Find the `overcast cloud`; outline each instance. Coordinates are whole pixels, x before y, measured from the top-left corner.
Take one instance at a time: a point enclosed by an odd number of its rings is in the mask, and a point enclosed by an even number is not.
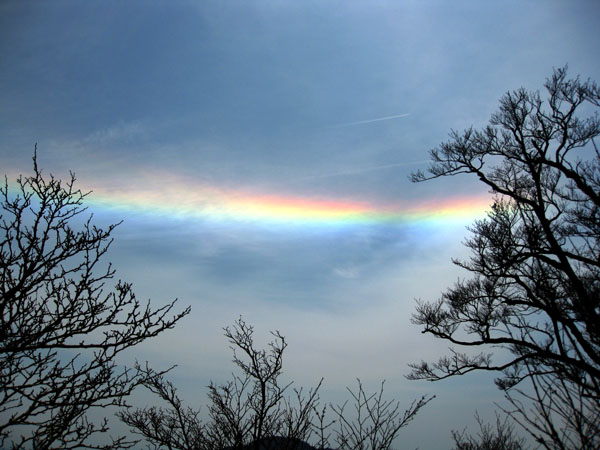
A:
[[[230,374],[230,355],[221,330],[242,314],[265,338],[268,330],[278,329],[290,340],[285,375],[307,386],[325,377],[324,399],[337,399],[358,376],[373,390],[383,378],[388,380],[388,394],[407,403],[426,392],[438,396],[401,435],[403,448],[448,449],[451,429],[473,426],[475,409],[488,418],[501,397],[487,374],[432,384],[405,381],[408,362],[440,356],[446,346],[424,335],[409,322],[415,298],[434,299],[461,274],[449,259],[468,255],[460,244],[477,214],[436,217],[437,208],[458,198],[479,199],[487,193],[474,179],[456,178],[415,185],[407,180],[411,171],[427,168],[428,151],[446,139],[450,130],[486,124],[504,92],[522,86],[538,90],[554,68],[569,63],[569,73],[600,80],[599,8],[596,1],[266,1],[4,1],[0,5],[0,168],[11,177],[29,172],[35,142],[43,171],[64,177],[73,169],[82,188],[91,189],[90,208],[100,225],[123,219],[110,255],[120,277],[133,283],[139,296],[160,303],[175,297],[194,310],[176,329],[141,347],[134,356],[160,367],[180,364],[172,374],[190,400],[212,379]],[[432,214],[423,220],[314,223],[301,217],[284,221],[234,213],[214,218],[197,204],[205,191],[219,199],[262,202],[265,198],[364,206],[379,212],[423,207]],[[186,210],[186,202],[193,194],[196,204]]]

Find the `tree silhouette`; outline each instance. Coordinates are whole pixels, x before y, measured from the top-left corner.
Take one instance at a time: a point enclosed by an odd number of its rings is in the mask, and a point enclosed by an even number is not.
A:
[[[455,430],[451,432],[454,443],[453,450],[525,450],[528,446],[523,438],[515,436],[514,429],[507,417],[502,418],[497,414],[495,426],[484,423],[482,419],[476,414],[475,418],[479,426],[479,432],[475,435],[471,435],[467,434],[465,429],[461,432]]]
[[[449,355],[432,364],[425,362],[414,364],[410,378],[436,380],[477,370],[502,371],[497,383],[514,401],[513,417],[518,417],[539,443],[549,448],[598,448],[600,444],[600,239],[600,153],[594,142],[600,131],[600,90],[594,82],[566,78],[566,67],[555,70],[545,84],[548,95],[544,102],[539,93],[521,89],[504,95],[488,126],[481,130],[468,129],[462,133],[452,132],[449,140],[430,152],[433,162],[427,175],[419,171],[411,177],[417,181],[466,173],[476,175],[496,196],[486,219],[476,222],[471,228],[472,236],[465,242],[472,252],[471,260],[454,263],[472,273],[472,278],[459,281],[436,302],[419,302],[413,320],[424,327],[424,331],[461,347],[482,350],[477,352],[452,350]],[[535,414],[514,395],[521,391],[534,401]],[[539,388],[553,389],[562,395],[544,395]],[[526,389],[519,383],[527,379],[533,384]],[[492,347],[505,349],[498,355],[491,352]]]
[[[387,400],[383,397],[384,391],[384,382],[382,382],[378,392],[371,394],[366,393],[360,380],[357,380],[358,387],[356,391],[347,388],[352,398],[351,403],[354,407],[354,413],[349,417],[345,410],[347,404],[331,406],[338,425],[334,432],[336,436],[335,440],[339,450],[390,450],[398,432],[412,421],[422,406],[429,402],[433,397],[423,397],[419,400],[413,402],[407,410],[402,411],[399,402],[392,400]]]
[[[111,444],[92,444],[91,436],[109,431],[107,420],[94,424],[86,414],[91,408],[125,404],[125,398],[141,380],[142,370],[119,367],[114,360],[121,352],[174,326],[190,309],[171,315],[175,301],[156,309],[137,300],[130,284],[118,280],[114,289],[108,289],[105,284],[113,279],[115,273],[110,264],[103,264],[101,260],[110,246],[112,233],[117,225],[111,225],[106,229],[97,228],[89,219],[81,219],[83,201],[87,195],[74,187],[75,175],[66,183],[52,177],[44,178],[33,154],[34,174],[28,177],[20,176],[16,181],[17,191],[14,195],[9,189],[8,179],[1,188],[0,234],[0,386],[0,447],[5,448],[63,449],[78,448],[111,448],[126,447],[132,444],[122,437],[113,439]]]
[[[167,408],[154,406],[139,409],[119,411],[118,415],[135,433],[144,437],[152,449],[209,450],[305,450],[329,448],[331,438],[340,449],[365,450],[389,450],[400,429],[407,425],[433,397],[425,397],[413,402],[407,410],[402,412],[398,402],[385,400],[383,396],[383,382],[379,393],[367,394],[359,380],[357,392],[350,391],[355,410],[352,418],[346,414],[345,406],[329,406],[335,419],[326,418],[327,407],[320,407],[319,390],[323,382],[305,392],[301,389],[292,389],[290,383],[281,385],[283,354],[287,344],[280,332],[272,332],[274,340],[268,344],[268,349],[257,349],[254,342],[254,329],[240,317],[233,327],[224,329],[234,354],[233,362],[242,374],[233,374],[232,380],[222,385],[210,382],[209,389],[208,421],[204,422],[200,419],[200,411],[184,406],[173,385],[161,374],[148,370],[145,386],[167,403]],[[309,445],[310,440],[316,440],[316,447]],[[294,393],[288,397],[290,388]]]

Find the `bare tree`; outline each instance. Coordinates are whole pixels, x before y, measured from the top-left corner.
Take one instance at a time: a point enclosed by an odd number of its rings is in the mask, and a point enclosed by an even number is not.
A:
[[[389,450],[399,430],[410,422],[421,408],[433,398],[424,397],[410,406],[408,410],[402,413],[397,402],[385,400],[383,396],[383,383],[378,394],[366,394],[360,381],[358,392],[350,391],[358,418],[348,418],[345,411],[346,403],[341,406],[329,406],[334,416],[333,421],[326,417],[327,407],[320,407],[319,390],[323,380],[307,391],[291,388],[291,383],[281,385],[283,354],[287,344],[285,338],[278,332],[272,332],[274,340],[268,344],[268,349],[257,349],[254,340],[254,329],[240,317],[232,328],[224,328],[234,354],[233,361],[242,374],[233,374],[232,380],[222,385],[211,383],[209,387],[208,421],[204,422],[200,419],[200,411],[184,407],[172,384],[161,375],[148,370],[145,385],[167,403],[167,408],[152,407],[118,412],[119,416],[135,433],[144,437],[153,449],[165,448],[187,450],[310,450],[315,448],[308,444],[315,437],[318,449],[328,449],[332,432],[338,444],[344,449]],[[336,420],[339,426],[333,429]]]
[[[599,448],[599,421],[587,422],[589,426],[572,429],[561,419],[577,414],[591,418],[598,417],[600,405],[600,153],[593,140],[600,134],[600,90],[594,82],[566,78],[566,68],[559,68],[545,84],[548,95],[544,102],[539,93],[521,89],[505,94],[500,101],[500,110],[491,117],[490,125],[481,130],[468,129],[462,133],[452,132],[449,140],[430,152],[433,160],[428,176],[418,171],[412,178],[417,181],[466,173],[476,175],[496,196],[486,220],[476,221],[465,244],[473,251],[470,260],[454,263],[472,273],[472,278],[459,281],[435,302],[419,302],[413,320],[424,327],[424,332],[477,352],[453,350],[449,355],[432,364],[425,362],[413,365],[412,379],[437,380],[478,370],[502,371],[497,385],[512,395],[518,392],[510,389],[527,379],[536,387],[563,386],[562,408],[570,409],[562,418],[555,413],[539,415],[547,426],[533,436],[549,448],[572,448],[571,439],[577,448]],[[555,398],[533,394],[537,407],[547,410]],[[501,348],[507,351],[494,354],[491,348]],[[563,431],[547,433],[552,428]]]
[[[349,416],[345,410],[347,402],[340,406],[332,406],[339,427],[335,431],[339,450],[390,450],[398,432],[412,421],[420,409],[435,397],[424,397],[417,401],[413,402],[407,410],[402,411],[399,403],[392,400],[387,400],[383,397],[384,389],[384,381],[378,392],[371,394],[366,393],[360,380],[357,380],[358,388],[356,392],[347,387],[353,401],[351,403],[354,407],[354,412]]]
[[[462,432],[452,431],[452,437],[455,445],[453,450],[525,450],[527,446],[524,439],[515,435],[514,428],[507,417],[502,418],[497,414],[495,426],[484,423],[480,417],[476,415],[476,420],[479,426],[479,432],[475,435],[468,435],[464,429]]]
[[[264,437],[276,436],[281,433],[283,425],[282,421],[284,392],[289,388],[290,384],[281,385],[280,381],[283,365],[283,353],[287,345],[285,338],[277,331],[271,333],[275,340],[268,343],[268,351],[263,349],[256,349],[253,336],[254,329],[240,317],[233,328],[225,327],[225,335],[228,339],[233,353],[233,362],[242,371],[242,378],[233,398],[235,402],[233,406],[229,401],[231,391],[226,387],[220,387],[211,383],[209,387],[209,397],[211,401],[211,415],[216,422],[224,421],[235,430],[233,444],[237,445],[241,443],[237,437],[249,437],[257,450]],[[246,414],[239,415],[239,420],[232,421],[231,417],[241,412]],[[249,391],[243,388],[250,386]],[[243,355],[238,355],[238,349]]]
[[[167,404],[167,408],[154,406],[141,409],[133,409],[121,410],[117,414],[125,423],[131,427],[134,433],[144,437],[150,449],[158,449],[163,448],[188,450],[195,449],[224,448],[224,444],[212,447],[207,440],[209,433],[205,425],[199,417],[200,411],[185,407],[177,394],[177,390],[173,384],[164,378],[164,374],[145,368],[145,375],[144,386],[156,395]]]
[[[516,388],[505,393],[511,407],[502,409],[518,423],[529,432],[536,442],[547,448],[566,450],[575,448],[589,450],[597,448],[600,441],[600,410],[597,399],[587,395],[584,387],[552,374],[546,374],[536,373],[531,379],[531,387],[527,390]],[[528,373],[534,373],[535,367],[527,367]]]
[[[232,380],[221,385],[211,382],[208,388],[208,422],[199,419],[200,411],[184,407],[173,385],[161,375],[148,370],[145,386],[155,393],[167,403],[167,408],[148,407],[141,409],[119,412],[119,416],[137,434],[144,436],[154,448],[175,448],[183,450],[200,449],[259,449],[267,450],[277,443],[278,448],[284,446],[291,450],[301,442],[308,440],[313,431],[313,411],[319,400],[318,393],[321,383],[304,394],[303,389],[293,390],[293,397],[285,396],[292,383],[282,385],[280,381],[283,365],[283,354],[287,344],[284,337],[278,332],[272,332],[274,340],[268,343],[268,349],[257,349],[254,340],[254,329],[240,317],[232,328],[227,327],[223,330],[233,352],[233,362],[241,373],[232,375]],[[285,440],[272,440],[281,437]]]
[[[141,380],[141,372],[134,368],[119,367],[114,360],[123,351],[174,326],[190,309],[171,316],[175,301],[156,309],[136,300],[130,284],[118,280],[114,289],[108,289],[105,284],[113,279],[115,273],[110,264],[102,266],[101,259],[108,250],[116,224],[104,229],[94,226],[90,218],[82,220],[83,202],[87,195],[74,187],[75,176],[65,183],[53,177],[43,178],[34,153],[34,174],[28,177],[20,176],[16,181],[16,193],[10,191],[7,178],[0,190],[0,277],[0,424],[0,447],[5,448],[65,449],[76,448],[124,448],[130,444],[123,438],[114,439],[111,444],[92,444],[91,436],[109,431],[107,420],[96,424],[88,420],[87,412],[92,408],[124,404],[125,398]]]

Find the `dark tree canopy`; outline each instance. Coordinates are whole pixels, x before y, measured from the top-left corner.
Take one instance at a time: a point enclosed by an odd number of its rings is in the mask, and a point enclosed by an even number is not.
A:
[[[525,379],[563,393],[564,401],[559,408],[548,399],[536,398],[539,414],[527,413],[528,429],[539,442],[551,448],[568,448],[566,434],[576,441],[575,447],[596,448],[600,445],[599,425],[600,397],[600,154],[594,140],[600,133],[600,90],[594,81],[567,78],[566,68],[559,68],[545,83],[547,97],[522,89],[506,93],[500,101],[500,108],[485,129],[451,133],[449,140],[430,152],[433,161],[428,174],[418,172],[411,177],[416,181],[467,173],[477,176],[496,196],[486,219],[474,223],[466,244],[471,250],[471,259],[454,263],[472,273],[472,278],[459,281],[435,302],[419,302],[413,321],[423,326],[425,332],[469,350],[452,349],[450,354],[435,363],[414,364],[411,378],[436,380],[477,370],[503,371],[496,383],[510,394]],[[562,425],[551,425],[561,415]],[[524,414],[526,406],[520,404],[520,412]],[[495,347],[506,351],[493,353]],[[577,422],[568,425],[569,417]]]
[[[51,176],[43,177],[34,155],[34,174],[28,177],[20,176],[16,181],[16,194],[10,190],[8,180],[0,190],[0,386],[0,448],[96,448],[91,436],[108,432],[107,422],[93,424],[86,415],[90,408],[112,405],[123,405],[126,397],[141,380],[139,369],[119,367],[114,359],[123,351],[174,326],[189,310],[173,314],[174,301],[156,309],[137,300],[130,284],[120,281],[112,289],[106,284],[112,281],[115,273],[110,264],[103,264],[102,257],[107,253],[116,224],[104,229],[94,226],[90,218],[82,218],[84,198],[88,195],[74,188],[75,176],[65,183]],[[129,445],[123,437],[117,439],[101,448],[120,447]]]

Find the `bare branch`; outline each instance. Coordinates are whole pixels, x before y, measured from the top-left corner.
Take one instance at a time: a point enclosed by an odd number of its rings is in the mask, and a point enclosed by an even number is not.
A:
[[[103,229],[94,226],[91,216],[75,229],[74,224],[87,209],[82,205],[88,194],[76,189],[74,173],[66,183],[51,176],[45,178],[37,165],[37,147],[33,159],[34,175],[16,179],[16,193],[12,193],[7,177],[0,191],[0,357],[0,383],[3,388],[0,397],[0,446],[15,448],[100,448],[90,443],[90,436],[108,433],[107,421],[96,424],[89,421],[86,414],[90,408],[125,405],[126,396],[143,380],[139,368],[128,369],[117,366],[115,359],[121,352],[174,326],[189,310],[173,314],[175,301],[158,308],[152,308],[149,301],[144,305],[136,299],[130,284],[120,281],[111,290],[107,286],[116,274],[110,264],[103,265],[102,258],[108,251],[116,224]],[[127,448],[134,443],[118,437],[102,448]]]
[[[413,322],[423,326],[423,331],[453,344],[483,350],[474,354],[460,353],[455,350],[435,363],[412,364],[411,379],[437,380],[478,370],[498,371],[503,376],[496,380],[498,386],[508,392],[526,380],[549,387],[560,381],[563,391],[577,394],[558,396],[560,407],[543,396],[528,398],[539,406],[537,427],[559,448],[566,442],[567,436],[552,430],[565,428],[555,422],[574,416],[583,398],[593,417],[600,411],[600,231],[600,158],[594,140],[600,133],[600,90],[593,81],[567,78],[565,67],[556,70],[545,85],[548,95],[544,102],[539,93],[520,89],[502,96],[499,110],[483,130],[468,129],[462,133],[452,131],[450,139],[431,152],[433,162],[428,175],[417,173],[412,176],[413,181],[424,181],[439,177],[466,173],[474,175],[497,195],[485,220],[475,222],[466,245],[472,252],[471,260],[454,262],[473,275],[471,279],[459,281],[436,302],[418,303]],[[576,115],[585,103],[594,113],[583,118]],[[598,424],[595,430],[586,427],[587,437],[598,435],[600,428]],[[503,348],[503,359],[498,360],[491,348]],[[548,407],[553,413],[543,413]]]

